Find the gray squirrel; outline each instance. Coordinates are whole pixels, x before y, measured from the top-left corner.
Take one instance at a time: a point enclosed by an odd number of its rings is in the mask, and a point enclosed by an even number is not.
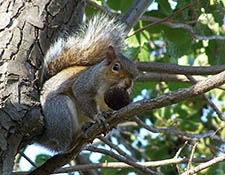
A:
[[[127,92],[131,90],[134,81],[138,73],[136,65],[122,53],[125,45],[124,42],[126,35],[124,31],[125,28],[123,24],[116,22],[115,18],[110,18],[105,15],[99,14],[90,19],[87,24],[83,24],[77,32],[66,39],[60,38],[50,47],[45,56],[41,74],[41,78],[44,83],[41,93],[40,100],[45,122],[45,129],[43,135],[41,135],[37,142],[42,145],[52,150],[59,152],[67,151],[72,147],[71,143],[81,131],[82,125],[86,122],[93,122],[95,121],[99,123],[104,122],[104,119],[100,117],[102,112],[110,109],[103,98],[106,91],[113,87],[123,88]],[[46,77],[50,78],[44,81]]]

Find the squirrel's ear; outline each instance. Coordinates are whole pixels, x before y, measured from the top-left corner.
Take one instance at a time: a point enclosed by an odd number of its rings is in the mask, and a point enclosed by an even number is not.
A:
[[[113,60],[116,58],[116,54],[113,46],[109,46],[106,52],[106,57],[108,61],[108,63],[109,65],[112,61]]]

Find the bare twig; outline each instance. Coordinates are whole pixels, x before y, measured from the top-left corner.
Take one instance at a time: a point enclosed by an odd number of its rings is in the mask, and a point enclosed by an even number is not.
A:
[[[28,157],[22,152],[19,151],[19,152],[22,156],[23,157],[34,167],[37,168],[38,166]]]
[[[134,167],[123,162],[104,162],[106,163],[102,163],[79,165],[73,166],[71,167],[61,168],[56,171],[55,170],[55,174],[60,173],[67,173],[77,171],[89,170],[93,169],[104,168],[116,169],[121,168],[134,168]],[[188,163],[189,159],[189,158],[174,158],[170,159],[157,161],[141,162],[135,162],[138,164],[145,167],[153,167],[166,166],[176,164]],[[214,159],[212,158],[194,158],[192,161],[192,163],[200,163],[208,161]],[[28,172],[14,172],[13,175],[23,175],[28,174]]]
[[[197,145],[197,141],[193,146],[191,153],[190,158],[188,162],[187,170],[190,170],[192,165],[192,161],[194,156],[194,153]]]
[[[139,149],[132,146],[132,144],[126,139],[119,134],[115,135],[116,138],[117,136],[117,138],[119,142],[119,143],[123,144],[131,153],[133,157],[134,156],[136,155],[136,152],[140,153],[142,156],[146,161],[150,161],[150,158],[143,152],[145,151],[142,151],[139,147]],[[121,130],[120,131],[121,133]]]
[[[138,160],[128,155],[124,152],[117,146],[113,144],[102,136],[97,137],[103,142],[118,152],[119,154],[132,161],[137,162]]]
[[[182,175],[193,175],[193,174],[209,167],[217,163],[221,162],[225,160],[225,155],[222,156],[214,158],[211,160],[207,162],[201,164],[196,167],[189,170],[181,174]]]
[[[179,149],[174,157],[174,159],[177,159],[184,147],[187,145],[188,141],[185,141],[185,142],[181,148],[179,148]],[[180,170],[178,164],[176,164],[177,171],[180,172]]]
[[[163,133],[185,137],[185,139],[192,140],[196,141],[202,139],[200,138],[209,137],[214,133],[214,131],[210,131],[206,133],[200,134],[192,134],[188,133],[175,129],[159,128],[155,128],[147,125],[143,122],[137,117],[135,117],[134,120],[141,126],[150,131],[154,133]]]
[[[174,159],[177,159],[184,147],[187,145],[188,141],[185,141],[185,142],[181,148],[179,148],[179,149],[174,157]]]
[[[143,172],[152,175],[150,174],[155,175],[163,175],[160,173],[158,173],[151,170],[146,167],[136,163],[136,162],[126,159],[110,151],[105,150],[100,148],[97,148],[92,146],[88,146],[86,149],[86,150],[94,152],[98,152],[103,154],[108,155],[117,160],[123,162],[136,168]]]
[[[212,139],[214,139],[222,143],[225,143],[225,139],[223,139],[217,135],[215,135],[215,132],[211,130],[211,131],[205,133],[199,134],[192,134],[188,133],[175,129],[159,128],[155,128],[147,125],[143,122],[137,117],[135,117],[134,120],[141,126],[150,131],[154,133],[164,133],[168,134],[175,135],[183,137],[188,140],[198,141],[199,140],[202,138],[209,137]]]
[[[104,7],[99,5],[93,1],[89,0],[86,0],[86,2],[87,4],[96,8],[100,10],[105,13],[109,12],[104,8]]]

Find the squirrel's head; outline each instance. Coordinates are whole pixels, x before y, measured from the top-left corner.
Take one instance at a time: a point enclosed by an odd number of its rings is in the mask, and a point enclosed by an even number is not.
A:
[[[135,63],[121,53],[116,53],[116,52],[112,46],[109,46],[106,52],[105,66],[106,66],[104,70],[104,78],[108,85],[109,83],[110,87],[116,87],[123,88],[129,92],[129,90],[133,87],[134,81],[136,78],[138,74],[138,71]]]

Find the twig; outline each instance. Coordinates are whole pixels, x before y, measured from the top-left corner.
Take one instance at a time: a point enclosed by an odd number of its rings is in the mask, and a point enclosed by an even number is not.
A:
[[[128,155],[120,149],[119,150],[119,146],[118,148],[117,146],[113,144],[109,141],[103,137],[101,136],[97,137],[103,142],[108,145],[119,153],[119,154],[132,161],[137,162],[138,160]]]
[[[86,2],[87,4],[96,8],[104,12],[104,13],[108,13],[108,10],[107,10],[103,7],[99,5],[93,1],[89,0],[86,0]]]
[[[22,156],[23,157],[34,167],[37,168],[38,167],[30,158],[26,156],[23,152],[19,151],[19,152]]]
[[[174,157],[174,159],[177,159],[184,147],[187,145],[188,141],[185,141],[185,142],[181,148],[179,148],[179,149]]]
[[[184,147],[187,145],[188,141],[185,141],[185,142],[181,148],[180,147],[173,159],[177,159]],[[178,164],[176,164],[176,167],[179,174],[181,173],[179,173],[180,171]]]
[[[119,142],[119,143],[123,144],[131,153],[133,157],[134,156],[136,155],[136,152],[140,152],[138,153],[142,155],[141,156],[146,160],[144,161],[149,161],[151,160],[150,157],[145,154],[144,151],[143,151],[139,148],[137,148],[133,147],[131,143],[119,134],[114,134],[115,138],[116,136]],[[121,134],[121,130],[120,128],[120,132]]]
[[[182,175],[193,175],[193,174],[209,167],[215,164],[220,162],[225,161],[225,155],[222,155],[224,156],[217,157],[207,162],[203,163],[198,166],[187,171],[181,174]]]
[[[191,153],[190,158],[188,162],[187,170],[190,170],[192,165],[192,161],[194,156],[194,153],[197,145],[197,141],[193,146]]]
[[[136,162],[126,159],[110,151],[105,150],[100,148],[97,148],[92,146],[88,146],[88,147],[84,149],[90,151],[94,152],[98,152],[103,154],[108,155],[117,160],[128,164],[129,165],[130,165],[136,168],[145,173],[155,175],[163,175],[160,173],[158,173],[151,170],[146,167],[136,163]]]
[[[123,162],[103,162],[105,163],[100,163],[92,164],[94,163],[89,164],[72,166],[72,167],[61,168],[54,172],[56,173],[53,174],[62,173],[67,173],[77,171],[89,170],[93,169],[104,168],[116,169],[121,168],[134,168],[134,167]],[[179,158],[175,159],[174,158],[170,159],[162,160],[158,161],[140,162],[135,162],[138,164],[145,167],[153,167],[166,166],[175,164],[179,164],[188,163],[189,159],[190,158]],[[214,159],[212,158],[194,158],[192,161],[192,163],[200,163],[208,161]],[[23,175],[28,174],[28,172],[14,172],[13,175]]]
[[[169,134],[174,135],[182,136],[189,140],[193,140],[196,141],[202,139],[200,138],[209,137],[214,133],[214,131],[210,131],[206,133],[200,134],[192,134],[188,133],[175,129],[171,129],[159,128],[155,128],[147,125],[143,122],[137,117],[134,118],[134,119],[139,125],[152,132],[157,133],[165,133]]]

